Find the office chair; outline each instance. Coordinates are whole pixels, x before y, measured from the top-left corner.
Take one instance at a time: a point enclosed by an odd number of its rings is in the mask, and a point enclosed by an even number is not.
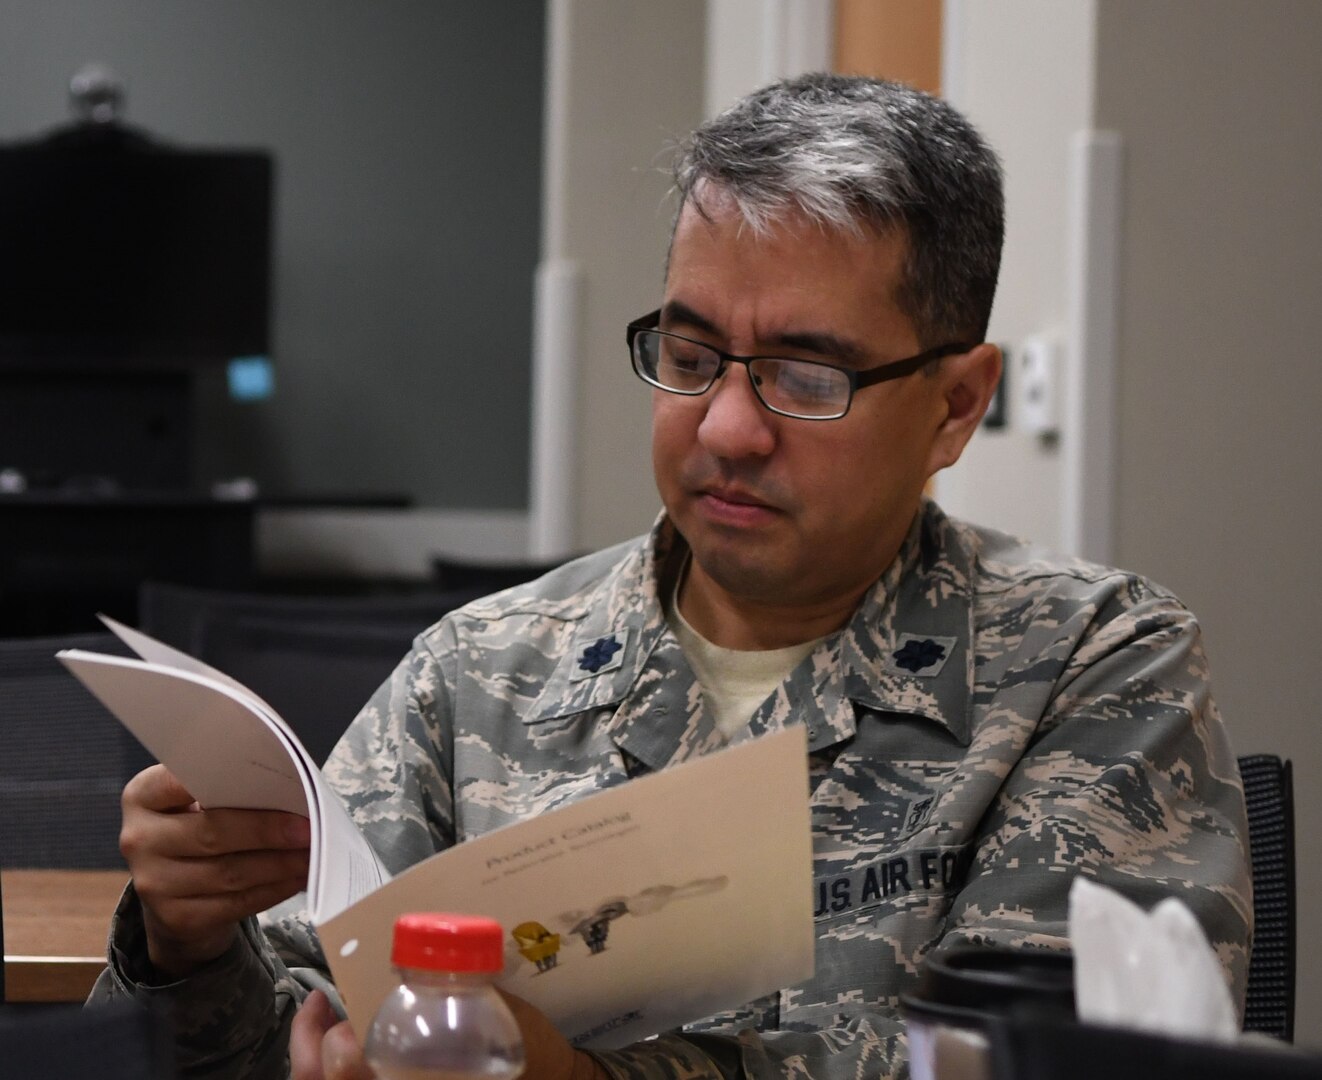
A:
[[[124,783],[153,760],[134,738],[54,657],[59,648],[79,648],[125,656],[128,650],[106,633],[39,638],[0,640],[0,866],[20,868],[124,868],[119,850],[120,798]]]
[[[176,1073],[168,1020],[154,1011],[127,1004],[86,1009],[78,1005],[33,1007],[12,1005],[0,1010],[0,1076],[57,1080],[174,1080]]]
[[[138,594],[141,628],[147,633],[202,660],[249,687],[273,706],[299,737],[313,760],[321,765],[353,717],[408,651],[414,637],[454,608],[479,595],[473,592],[425,592],[376,596],[284,596],[203,590],[160,583],[145,583]]]
[[[1291,763],[1272,755],[1252,755],[1238,758],[1246,798],[1252,871],[1255,928],[1249,972],[1244,1029],[1292,1041],[1294,1022],[1296,935],[1295,854]]]
[[[440,555],[431,558],[432,584],[442,591],[474,591],[481,596],[530,581],[556,568],[575,556],[547,561],[514,560],[510,561],[479,561]]]

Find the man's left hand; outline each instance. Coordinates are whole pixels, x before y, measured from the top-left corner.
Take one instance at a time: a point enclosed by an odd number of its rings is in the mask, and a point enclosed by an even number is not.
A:
[[[324,993],[312,991],[293,1020],[290,1038],[291,1080],[373,1080],[373,1073],[366,1064],[360,1047],[347,1021],[340,1023]],[[521,1076],[530,1080],[609,1080],[608,1074],[587,1054],[576,1051],[541,1012],[523,1000],[508,994],[502,994],[520,1026],[525,1046],[526,1064]]]
[[[523,1036],[527,1064],[521,1076],[525,1080],[610,1080],[609,1074],[590,1056],[574,1049],[564,1037],[540,1011],[522,999],[502,992],[502,996],[514,1015]]]
[[[298,1010],[292,1022],[289,1047],[291,1080],[374,1080],[374,1074],[366,1064],[360,1047],[348,1021],[340,1021],[326,996],[320,991],[313,991]]]

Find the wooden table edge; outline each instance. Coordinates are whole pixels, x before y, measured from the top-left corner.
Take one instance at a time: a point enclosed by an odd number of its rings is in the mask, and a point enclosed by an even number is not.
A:
[[[4,955],[4,998],[6,1003],[45,1003],[82,1001],[86,999],[98,977],[106,965],[106,957]]]

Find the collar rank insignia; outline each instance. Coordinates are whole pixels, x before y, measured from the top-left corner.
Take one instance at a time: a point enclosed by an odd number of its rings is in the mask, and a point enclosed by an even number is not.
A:
[[[575,675],[579,678],[597,674],[617,668],[622,664],[622,652],[624,647],[615,634],[611,634],[598,639],[583,649],[578,659]]]
[[[895,672],[911,676],[931,677],[939,673],[947,660],[955,643],[955,638],[937,638],[913,634],[901,634],[899,647],[890,654],[891,666]]]

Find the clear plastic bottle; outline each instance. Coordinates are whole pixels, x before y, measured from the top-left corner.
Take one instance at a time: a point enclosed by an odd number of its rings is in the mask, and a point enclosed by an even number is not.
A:
[[[391,960],[402,981],[380,1006],[365,1043],[365,1058],[380,1080],[512,1080],[524,1069],[525,1057],[521,1034],[513,1015],[494,987],[494,978],[503,969],[503,933],[498,923],[482,917],[434,913],[400,915],[395,924]]]

